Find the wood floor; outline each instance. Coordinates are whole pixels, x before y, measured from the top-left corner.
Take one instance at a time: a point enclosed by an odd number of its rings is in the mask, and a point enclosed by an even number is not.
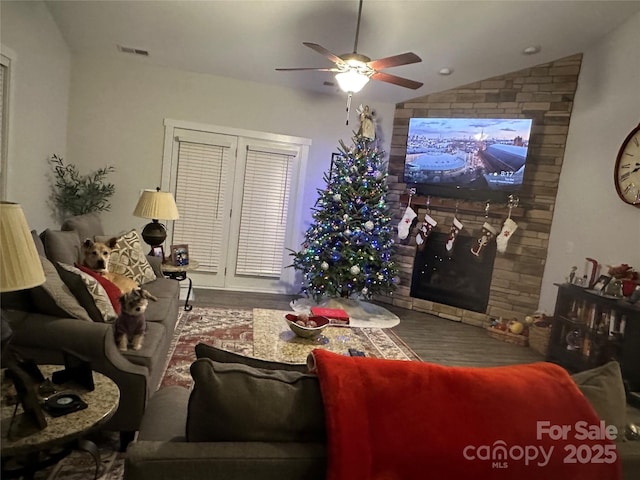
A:
[[[401,320],[400,324],[392,329],[422,360],[446,365],[467,366],[494,366],[527,363],[544,360],[542,356],[529,348],[506,343],[492,338],[481,328],[443,319],[432,315],[413,311],[384,304],[380,304],[397,315]],[[237,308],[260,308],[290,310],[289,302],[298,296],[279,295],[259,293],[196,289],[193,305],[202,306]]]

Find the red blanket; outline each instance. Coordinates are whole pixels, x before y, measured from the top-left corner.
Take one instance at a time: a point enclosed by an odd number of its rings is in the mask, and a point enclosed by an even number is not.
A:
[[[565,370],[553,364],[545,363],[489,368],[449,367],[426,363],[344,356],[316,348],[310,360],[318,375],[326,412],[328,443],[328,480],[415,480],[425,478],[443,479],[592,480],[620,479],[620,465],[614,443],[608,438],[596,413]]]

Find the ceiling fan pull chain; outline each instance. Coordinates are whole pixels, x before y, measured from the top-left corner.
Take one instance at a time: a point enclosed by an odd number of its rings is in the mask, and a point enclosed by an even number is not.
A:
[[[345,125],[349,125],[350,108],[351,106],[352,97],[353,93],[352,92],[348,92],[347,102],[346,111],[346,121]]]

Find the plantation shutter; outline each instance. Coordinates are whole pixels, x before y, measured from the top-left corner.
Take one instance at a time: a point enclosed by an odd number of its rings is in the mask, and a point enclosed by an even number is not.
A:
[[[188,244],[190,258],[198,259],[200,271],[216,273],[225,268],[221,263],[221,248],[225,234],[225,221],[230,214],[224,211],[224,201],[227,194],[227,179],[231,144],[216,145],[192,142],[178,137],[179,148],[178,155],[178,168],[175,191],[175,196],[180,218],[174,225],[173,244]]]
[[[246,275],[279,278],[282,274],[290,190],[297,151],[281,150],[248,145],[247,151],[237,256],[236,263],[236,275]]]

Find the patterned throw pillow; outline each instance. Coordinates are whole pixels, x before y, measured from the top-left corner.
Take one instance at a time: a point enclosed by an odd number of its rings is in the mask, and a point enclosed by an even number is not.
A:
[[[156,280],[156,276],[146,257],[146,255],[142,247],[140,237],[136,230],[132,230],[122,235],[118,236],[118,242],[112,250],[109,262],[109,272],[123,275],[135,281],[140,285]],[[112,237],[96,237],[94,241],[107,242]]]
[[[46,257],[40,256],[40,258],[46,279],[44,284],[35,288],[30,290],[31,297],[34,305],[37,311],[43,314],[63,318],[76,318],[81,320],[92,321],[87,311],[84,309],[58,274],[55,267]]]
[[[92,319],[97,322],[110,322],[115,320],[117,316],[107,293],[100,283],[94,278],[74,266],[58,262],[57,266],[60,276],[79,302],[84,308]]]

